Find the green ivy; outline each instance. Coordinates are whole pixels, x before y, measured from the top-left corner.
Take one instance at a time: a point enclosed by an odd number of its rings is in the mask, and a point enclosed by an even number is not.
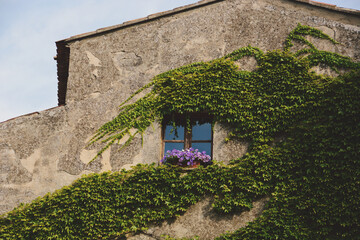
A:
[[[0,236],[5,239],[124,239],[128,234],[144,231],[148,226],[180,215],[204,196],[214,196],[214,210],[224,214],[252,209],[252,201],[265,196],[271,196],[266,208],[260,217],[237,231],[218,237],[222,239],[355,239],[360,235],[360,121],[360,64],[338,54],[318,50],[310,41],[306,40],[305,35],[326,39],[335,44],[334,40],[320,31],[307,26],[298,25],[286,39],[284,49],[264,53],[260,50],[250,46],[239,49],[222,58],[208,62],[191,64],[156,76],[150,83],[138,91],[120,106],[120,114],[99,129],[90,143],[102,140],[105,144],[99,155],[113,143],[128,135],[127,145],[136,134],[142,134],[155,121],[161,121],[166,114],[179,113],[206,112],[213,116],[214,120],[233,129],[228,138],[244,139],[251,143],[250,151],[242,158],[235,159],[227,166],[216,164],[190,172],[183,176],[178,168],[169,166],[139,165],[132,170],[84,176],[69,186],[15,209],[0,219]],[[240,71],[233,62],[245,56],[254,57],[258,65],[254,72]],[[323,65],[337,70],[348,70],[345,74],[334,77],[319,75],[312,71],[313,66]],[[152,90],[134,103],[128,104],[134,96],[148,88]],[[306,48],[291,52],[294,40],[304,44]],[[136,129],[135,134],[131,135],[130,129]]]

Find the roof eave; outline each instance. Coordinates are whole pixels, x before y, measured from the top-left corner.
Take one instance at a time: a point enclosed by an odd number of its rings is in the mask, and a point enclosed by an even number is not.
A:
[[[227,0],[201,0],[201,1],[191,4],[180,7],[170,10],[153,14],[149,15],[146,17],[141,18],[133,20],[127,21],[121,24],[115,25],[108,27],[98,29],[94,31],[89,32],[73,36],[70,37],[59,41],[60,42],[64,41],[66,42],[70,42],[78,40],[89,37],[91,37],[104,34],[105,33],[116,31],[120,29],[147,22],[155,20],[164,17],[169,16],[201,7],[219,2],[225,1]]]

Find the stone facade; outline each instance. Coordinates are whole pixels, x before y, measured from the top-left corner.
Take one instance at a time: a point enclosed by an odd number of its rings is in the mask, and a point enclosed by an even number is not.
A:
[[[164,236],[169,236],[179,238],[192,238],[196,235],[200,239],[212,239],[228,232],[233,231],[246,226],[248,222],[255,220],[259,216],[260,216],[269,198],[263,198],[258,200],[253,203],[253,208],[249,211],[245,211],[241,213],[229,214],[219,214],[212,210],[212,198],[203,198],[201,201],[190,207],[186,213],[178,218],[166,221],[159,225],[150,226],[149,229],[141,233],[135,235],[131,235],[126,239],[133,240],[153,240],[164,239]]]
[[[138,137],[123,151],[118,151],[123,142],[114,145],[97,160],[87,164],[101,147],[97,144],[87,148],[87,143],[97,128],[117,115],[117,106],[137,90],[149,82],[155,75],[186,64],[218,58],[239,48],[250,44],[266,51],[282,48],[285,39],[290,31],[299,23],[319,28],[342,44],[334,45],[325,40],[312,40],[319,49],[330,50],[360,60],[360,13],[334,10],[310,5],[301,1],[277,0],[231,0],[213,1],[208,0],[196,4],[113,27],[101,29],[93,33],[76,36],[62,41],[70,50],[65,105],[13,119],[0,123],[0,213],[7,212],[22,202],[28,202],[37,197],[60,188],[87,173],[128,168],[139,163],[151,163],[160,161],[161,131],[159,122],[149,128],[144,136],[144,146]],[[247,144],[240,142],[224,142],[227,130],[216,124],[214,136],[214,159],[227,162],[246,153]],[[254,61],[238,62],[239,68],[254,69]],[[316,69],[325,73],[331,73],[325,69]]]

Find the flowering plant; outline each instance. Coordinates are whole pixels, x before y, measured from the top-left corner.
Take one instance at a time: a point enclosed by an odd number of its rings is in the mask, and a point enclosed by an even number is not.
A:
[[[211,156],[207,155],[205,151],[201,152],[198,151],[198,149],[188,148],[190,149],[180,150],[174,149],[171,151],[167,151],[165,156],[161,159],[161,163],[164,164],[176,165],[184,167],[189,166],[193,166],[197,165],[201,163],[211,164]]]

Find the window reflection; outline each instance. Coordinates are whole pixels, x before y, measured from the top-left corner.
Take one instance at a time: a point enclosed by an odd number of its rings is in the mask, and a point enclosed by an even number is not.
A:
[[[207,153],[205,154],[212,156],[211,147],[211,142],[206,142],[204,143],[192,143],[192,148],[197,149],[201,152],[204,151]]]
[[[195,125],[193,125],[192,130],[192,140],[211,140],[211,123],[205,123],[199,124],[199,121],[196,121]]]
[[[184,149],[184,144],[183,142],[179,143],[167,142],[165,144],[164,152],[164,156],[168,150],[172,151],[174,149],[180,150]]]
[[[176,128],[175,128],[171,125],[167,125],[165,129],[165,140],[184,140],[184,127],[182,126],[176,126]]]

